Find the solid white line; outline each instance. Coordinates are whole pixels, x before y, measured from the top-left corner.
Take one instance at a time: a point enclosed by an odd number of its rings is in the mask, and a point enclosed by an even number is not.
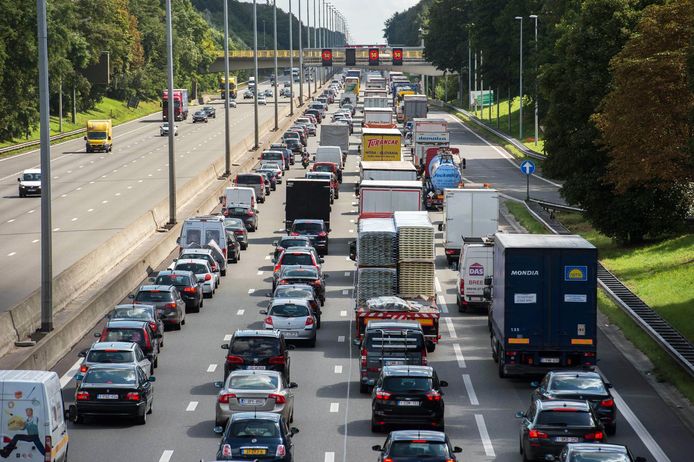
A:
[[[349,291],[349,289],[343,289],[342,292],[343,295],[348,295]]]
[[[355,231],[353,229],[349,229],[349,233],[353,233]]]
[[[437,302],[439,306],[440,311],[445,312],[443,313],[448,313],[448,310],[447,305],[443,296],[444,295],[437,295]]]
[[[474,406],[478,406],[479,404],[471,379],[469,374],[463,374],[463,381],[470,400],[470,404]]]
[[[60,230],[61,228],[59,227],[57,227],[53,229],[53,232],[56,232]]]
[[[271,258],[271,256],[270,255],[266,255],[264,259],[266,260],[270,260]]]
[[[16,255],[16,252],[11,252],[6,256],[10,257]]]
[[[334,462],[335,460],[335,453],[333,452],[325,452],[324,461],[325,462]]]
[[[81,364],[84,358],[79,358],[70,368],[60,379],[61,389],[65,387],[74,377],[74,376],[79,370]]]
[[[255,291],[255,289],[248,289],[248,293],[249,295],[254,293]]]
[[[624,418],[630,425],[646,447],[653,456],[656,462],[670,462],[669,458],[655,440],[638,418],[623,399],[619,393],[613,388],[612,393],[614,399],[617,405],[617,408]]]
[[[186,409],[187,412],[191,412],[195,411],[198,405],[198,401],[191,401],[188,405]]]
[[[438,277],[435,277],[435,288],[437,293],[440,292],[442,292],[442,288],[439,281]]]
[[[86,211],[90,213],[94,211],[94,209],[92,208],[91,208]]]
[[[342,317],[346,317],[347,315],[347,311],[345,310],[341,310],[340,312],[340,316]]]
[[[454,339],[457,338],[457,334],[454,327],[452,320],[450,317],[445,317],[444,319],[448,330],[449,332],[450,337]]]
[[[330,404],[330,411],[328,412],[335,413],[339,412],[339,403],[336,403],[334,402]]]
[[[33,240],[32,239],[32,243],[37,243],[40,241],[37,239]]]
[[[237,315],[240,316],[244,315],[245,311],[244,309],[240,309],[237,311]]]
[[[30,210],[26,213],[30,214],[35,212],[35,209],[31,209],[33,210]]]
[[[492,443],[487,430],[483,415],[479,414],[475,414],[475,419],[478,429],[482,441],[486,456],[491,457],[495,457],[495,454]]]
[[[11,223],[15,221],[15,219],[11,219],[7,221],[7,223]]]
[[[208,367],[206,372],[211,373],[215,372],[217,367],[217,364],[210,364]]]
[[[345,336],[338,336],[338,340],[337,338],[338,343],[344,343],[345,341]]]
[[[347,271],[348,272],[344,272],[344,276],[349,277],[351,274],[351,272]]]
[[[340,374],[342,373],[343,367],[342,365],[335,365],[334,369],[334,373],[336,374]]]
[[[73,217],[71,221],[73,222],[78,220],[78,218],[77,217]]]
[[[226,334],[224,337],[224,341],[227,342],[229,342],[231,340],[232,336],[232,334]]]
[[[463,355],[461,349],[460,345],[456,343],[457,344],[453,344],[454,351],[459,368],[466,368],[466,363]]]
[[[263,271],[258,271],[257,274],[258,276],[262,276],[263,275]]]
[[[174,451],[172,450],[164,450],[162,455],[159,460],[159,462],[168,462],[170,461]]]

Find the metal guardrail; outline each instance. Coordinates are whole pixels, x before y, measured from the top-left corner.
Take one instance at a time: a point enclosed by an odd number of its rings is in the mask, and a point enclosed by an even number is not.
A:
[[[0,148],[0,155],[22,149],[26,148],[40,145],[40,140],[35,140],[16,144],[2,148]],[[81,133],[86,132],[86,128],[83,128],[55,135],[50,138],[51,142],[60,140]]]
[[[581,213],[585,212],[585,210],[577,207],[569,206],[557,203],[530,198],[529,201],[535,203],[539,205],[543,208],[549,210],[555,210],[571,212]]]

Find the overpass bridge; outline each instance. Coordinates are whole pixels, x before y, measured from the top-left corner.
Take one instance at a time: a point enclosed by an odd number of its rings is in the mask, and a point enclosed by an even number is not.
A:
[[[376,66],[369,65],[368,48],[355,48],[356,60],[356,66],[347,66],[345,60],[345,48],[332,48],[333,62],[333,67],[352,67],[376,70],[390,70],[419,75],[430,76],[443,76],[443,72],[425,60],[421,46],[414,48],[403,48],[403,65],[392,65],[391,48],[380,48],[380,65]],[[254,69],[254,50],[235,50],[229,52],[229,70]],[[294,67],[299,67],[300,50],[277,50],[278,68],[289,68],[292,55],[294,60]],[[303,51],[304,67],[322,67],[321,49],[311,48],[305,48]],[[274,68],[274,50],[258,50],[258,68]],[[209,72],[224,72],[224,56],[222,53],[210,67]]]

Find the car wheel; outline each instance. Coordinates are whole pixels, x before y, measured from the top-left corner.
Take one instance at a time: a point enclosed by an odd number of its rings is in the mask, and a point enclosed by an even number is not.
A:
[[[498,354],[495,349],[494,346],[494,339],[493,335],[490,335],[490,339],[492,355],[492,360],[493,358],[494,362],[498,362]]]
[[[221,269],[221,276],[226,276],[227,271],[225,270],[227,269],[223,269],[222,271]]]
[[[504,353],[502,349],[501,348],[498,352],[498,376],[501,378],[505,378],[507,377],[507,373],[505,371],[505,362],[504,357],[505,357]]]
[[[207,294],[209,293],[203,293],[203,298],[212,298],[212,294],[211,293]]]
[[[153,400],[152,403],[151,403],[148,411],[147,414],[152,414],[153,412]]]
[[[329,253],[329,249],[327,245],[326,247],[323,255],[328,255]]]
[[[339,199],[339,192],[336,191],[335,195],[335,199]]]
[[[19,193],[19,197],[22,198],[26,197],[26,193],[21,191]]]
[[[154,367],[152,363],[150,366],[150,375],[154,375]]]
[[[365,394],[369,393],[369,388],[368,384],[360,383],[360,387],[359,389],[360,393]]]
[[[321,318],[319,315],[317,318],[316,324],[316,328],[319,329],[321,328]]]
[[[153,368],[157,368],[158,366],[158,355],[154,360],[152,364]]]
[[[201,303],[186,309],[186,313],[199,313],[200,309],[200,308],[202,305]]]
[[[136,417],[136,421],[138,425],[145,425],[146,423],[147,417],[147,412],[143,412],[143,414]]]
[[[248,246],[247,242],[245,245],[244,243],[241,247],[242,250],[246,250]],[[240,260],[240,255],[239,258]]]
[[[181,320],[180,325],[181,326],[186,324],[186,322],[185,318]]]
[[[316,337],[315,337],[310,340],[309,339],[308,343],[307,343],[310,348],[315,348],[317,339]]]
[[[467,312],[467,306],[464,304],[463,304],[461,299],[459,295],[457,297],[457,302],[458,310],[460,313],[464,313]]]

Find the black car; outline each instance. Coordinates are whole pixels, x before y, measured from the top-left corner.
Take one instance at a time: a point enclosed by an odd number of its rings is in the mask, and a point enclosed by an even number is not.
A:
[[[143,321],[148,322],[153,333],[159,340],[159,347],[162,348],[164,344],[163,338],[164,324],[156,308],[152,305],[132,303],[133,304],[123,304],[115,306],[112,312],[108,314],[108,319],[114,321]]]
[[[170,286],[174,286],[178,291],[185,304],[186,312],[199,312],[204,303],[203,290],[202,285],[198,283],[196,275],[190,271],[178,270],[165,270],[158,273],[154,282],[155,285]]]
[[[229,342],[221,345],[221,349],[228,350],[224,367],[224,381],[231,371],[239,369],[275,370],[283,373],[288,382],[290,378],[290,361],[289,350],[294,347],[286,344],[284,338],[278,331],[264,330],[236,330]]]
[[[284,152],[286,157],[290,160],[289,161],[290,165],[294,165],[295,161],[293,153],[287,146],[285,143],[273,143],[269,146],[271,150],[280,150]]]
[[[216,108],[215,108],[212,106],[205,106],[201,109],[207,113],[208,118],[216,118]]]
[[[225,228],[226,237],[227,243],[227,257],[229,262],[238,263],[241,257],[241,245],[234,231]]]
[[[305,150],[305,149],[299,138],[287,138],[283,140],[285,141],[284,142],[291,151],[296,154],[302,154]]]
[[[551,456],[546,459],[561,462],[575,462],[579,461],[592,462],[646,462],[645,457],[634,457],[627,447],[619,445],[596,443],[582,444],[584,443],[572,443],[566,445],[558,457]]]
[[[148,377],[139,366],[132,364],[94,364],[87,371],[81,381],[77,385],[75,392],[75,411],[73,417],[74,423],[83,423],[85,417],[106,415],[113,416],[127,416],[134,417],[138,423],[144,425],[146,421],[146,416],[152,412],[153,392],[152,382],[156,379],[152,376]]]
[[[267,183],[269,184],[269,190],[275,191],[277,187],[277,183],[278,179],[274,170],[259,168],[254,171],[265,175],[267,179]]]
[[[448,386],[447,382],[439,380],[437,374],[431,366],[384,366],[372,391],[372,408],[371,427],[373,432],[379,432],[390,425],[422,425],[431,426],[439,430],[444,430],[444,405],[442,387]]]
[[[330,231],[323,220],[309,219],[298,219],[293,221],[290,233],[291,236],[306,236],[310,238],[313,245],[321,255],[327,255],[329,252],[328,239],[328,235]]]
[[[208,113],[204,110],[197,110],[193,115],[192,121],[193,123],[198,122],[203,122],[207,123],[208,121]]]
[[[435,431],[403,430],[390,432],[383,446],[379,445],[372,446],[372,450],[380,452],[379,462],[404,462],[421,461],[425,460],[428,462],[454,462],[457,460],[454,454],[463,452],[461,448],[452,445],[447,435],[443,432]]]
[[[94,333],[94,336],[101,342],[128,342],[137,343],[151,362],[154,368],[158,367],[158,355],[160,352],[159,342],[156,341],[157,337],[153,332],[148,322],[144,321],[126,320],[109,320],[101,332]]]
[[[324,278],[328,277],[322,274],[319,268],[312,266],[305,266],[293,265],[291,266],[284,266],[279,270],[275,287],[283,285],[302,284],[307,284],[313,287],[322,305],[325,303],[325,283]]]
[[[316,320],[316,328],[320,330],[321,322],[321,316],[322,312],[320,308],[321,304],[314,287],[308,284],[293,284],[291,285],[281,285],[275,288],[272,294],[270,295],[272,299],[278,299],[282,298],[287,299],[303,299],[308,301]]]
[[[273,246],[275,246],[275,250],[272,259],[273,263],[277,261],[277,259],[282,252],[287,248],[292,247],[312,247],[312,244],[308,236],[283,236],[278,240],[273,242]]]
[[[259,460],[277,462],[293,462],[293,449],[292,436],[300,431],[296,428],[288,428],[287,423],[280,414],[265,412],[245,412],[233,414],[225,428],[215,426],[215,432],[222,434],[222,436],[216,458],[220,461],[239,460]]]
[[[604,428],[592,407],[587,401],[571,400],[553,400],[549,401],[535,400],[526,412],[519,412],[515,415],[522,420],[520,431],[520,450],[525,460],[546,460],[548,455],[557,457],[567,443],[600,443],[605,441]]]
[[[539,384],[532,383],[537,387],[531,395],[531,402],[538,399],[543,400],[569,399],[586,400],[591,404],[600,420],[604,424],[607,435],[613,435],[616,431],[616,407],[614,399],[609,390],[613,387],[607,383],[600,374],[590,371],[549,371]]]
[[[309,109],[304,112],[305,115],[312,115],[317,118],[316,119],[318,124],[322,123],[323,115],[322,117],[321,111],[320,111],[316,109]]]
[[[224,224],[225,230],[229,231],[234,233],[236,239],[240,245],[241,250],[246,250],[248,246],[248,231],[244,222],[243,218],[231,217],[225,217]]]
[[[247,230],[253,232],[257,230],[258,226],[258,217],[256,211],[254,211],[252,207],[244,205],[235,205],[231,207],[228,207],[225,211],[225,217],[230,218],[238,218],[242,220],[245,225]],[[247,247],[247,241],[246,244]]]

